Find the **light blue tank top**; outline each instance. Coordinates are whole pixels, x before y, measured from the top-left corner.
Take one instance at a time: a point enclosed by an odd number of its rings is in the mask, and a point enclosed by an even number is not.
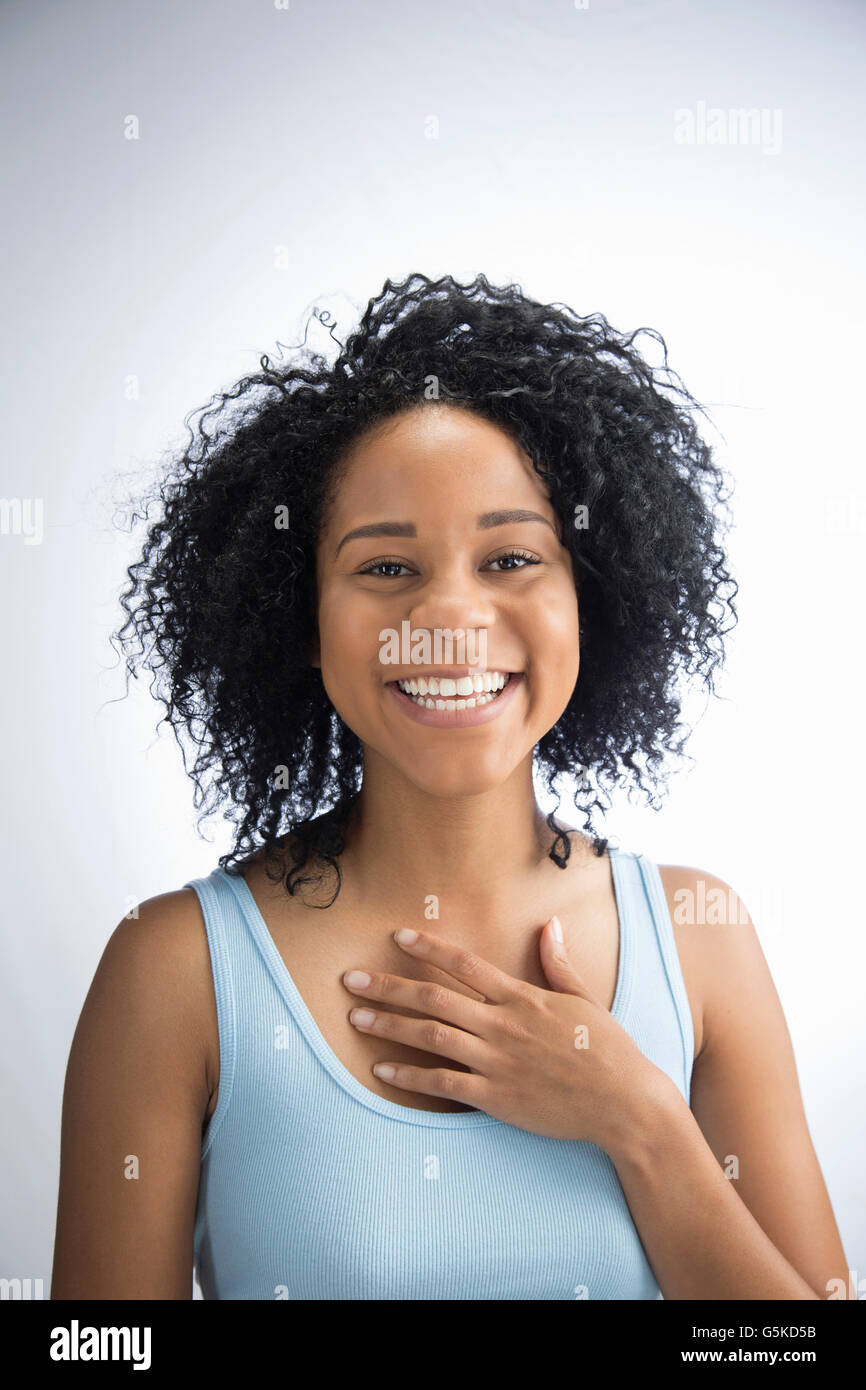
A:
[[[358,1082],[328,1046],[296,987],[243,878],[219,870],[189,883],[201,902],[208,938],[218,1017],[220,1069],[218,1101],[204,1136],[194,1235],[195,1267],[204,1298],[239,1300],[642,1300],[662,1298],[610,1157],[593,1143],[537,1136],[478,1110],[440,1113],[410,1109],[381,1097]],[[670,1077],[689,1101],[694,1042],[692,1021],[664,891],[657,868],[646,856],[609,848],[620,927],[618,978],[611,1012],[647,1057]]]

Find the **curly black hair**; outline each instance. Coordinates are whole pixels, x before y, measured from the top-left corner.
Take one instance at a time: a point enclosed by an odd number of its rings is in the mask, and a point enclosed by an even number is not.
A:
[[[467,285],[414,273],[369,301],[357,328],[339,348],[333,364],[301,343],[289,364],[260,357],[261,370],[211,398],[181,455],[175,457],[134,521],[149,522],[141,559],[127,569],[129,584],[119,599],[127,619],[115,635],[129,675],[148,668],[182,752],[202,818],[221,808],[235,826],[235,847],[218,862],[231,873],[260,851],[294,894],[309,858],[328,865],[338,875],[346,821],[361,788],[363,744],[336,712],[309,657],[316,632],[316,546],[348,447],[371,425],[433,399],[471,411],[502,428],[523,448],[546,485],[572,560],[580,604],[581,669],[570,703],[534,750],[534,766],[555,796],[562,777],[577,775],[587,829],[620,779],[657,807],[666,756],[680,756],[689,731],[681,722],[680,678],[700,674],[711,693],[737,585],[727,572],[718,506],[727,500],[726,478],[692,418],[705,413],[667,364],[666,342],[651,328],[620,334],[600,313],[582,317],[565,305],[536,303],[515,284],[495,288],[482,273]],[[571,843],[550,812],[554,862],[565,867]],[[663,366],[651,367],[633,344],[644,333],[662,348]],[[287,843],[294,864],[287,876],[281,855]],[[186,765],[185,738],[196,750],[192,768]],[[150,507],[160,502],[160,518],[150,523]],[[328,326],[330,314],[312,310]]]

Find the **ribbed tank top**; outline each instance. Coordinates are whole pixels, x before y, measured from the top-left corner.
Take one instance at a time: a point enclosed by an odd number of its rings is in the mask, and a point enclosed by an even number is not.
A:
[[[333,1054],[299,993],[244,879],[217,868],[208,877],[189,881],[203,909],[216,997],[220,1068],[218,1101],[203,1138],[194,1238],[195,1270],[205,1299],[378,1300],[661,1299],[611,1158],[596,1144],[537,1136],[478,1110],[438,1113],[397,1105],[363,1086]],[[611,1013],[651,1061],[669,1076],[689,1101],[694,1041],[691,1016],[663,886],[656,866],[644,855],[608,848],[620,927],[619,971]]]

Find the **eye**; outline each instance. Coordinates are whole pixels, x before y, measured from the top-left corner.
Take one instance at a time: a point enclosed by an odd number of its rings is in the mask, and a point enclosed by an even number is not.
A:
[[[490,563],[495,564],[507,560],[517,560],[525,562],[518,566],[510,566],[505,570],[498,572],[512,572],[517,568],[523,569],[524,565],[536,565],[542,562],[537,557],[524,551],[512,550],[494,558]]]
[[[384,558],[371,563],[370,565],[357,572],[360,574],[367,574],[376,575],[378,571],[389,568],[394,569],[407,568],[404,562],[393,559]],[[390,577],[400,577],[392,574],[385,574],[380,577],[392,578]]]
[[[511,550],[493,558],[488,563],[493,566],[506,561],[514,561],[519,563],[510,565],[496,572],[507,573],[523,568],[528,565],[537,565],[542,563],[538,557],[530,553],[520,550]],[[372,575],[376,577],[391,578],[402,577],[394,573],[382,573],[386,570],[409,569],[405,563],[396,559],[386,557],[373,562],[356,573],[363,575]]]

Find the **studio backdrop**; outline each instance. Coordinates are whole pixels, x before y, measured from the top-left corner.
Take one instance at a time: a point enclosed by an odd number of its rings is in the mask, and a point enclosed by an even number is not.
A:
[[[57,1194],[61,1097],[70,1041],[93,974],[111,932],[143,900],[209,873],[232,839],[218,816],[199,829],[178,745],[144,683],[130,685],[108,639],[122,618],[117,600],[142,540],[133,502],[187,436],[185,418],[285,344],[336,354],[372,295],[413,272],[517,284],[536,300],[603,314],[621,332],[648,326],[664,336],[670,363],[708,413],[700,428],[735,482],[729,552],[739,618],[715,697],[692,690],[685,707],[693,732],[663,804],[653,809],[617,789],[603,828],[614,844],[722,876],[749,907],[788,1019],[808,1121],[857,1287],[866,1294],[866,1218],[862,1202],[864,1051],[859,1041],[866,927],[862,902],[862,561],[866,512],[861,434],[863,282],[864,7],[855,0],[690,3],[686,0],[477,0],[435,7],[416,0],[298,0],[250,5],[239,0],[152,0],[148,4],[48,2],[2,6],[5,334],[2,486],[3,724],[2,1217],[0,1275],[49,1291]],[[658,340],[642,339],[648,360],[663,361]]]

